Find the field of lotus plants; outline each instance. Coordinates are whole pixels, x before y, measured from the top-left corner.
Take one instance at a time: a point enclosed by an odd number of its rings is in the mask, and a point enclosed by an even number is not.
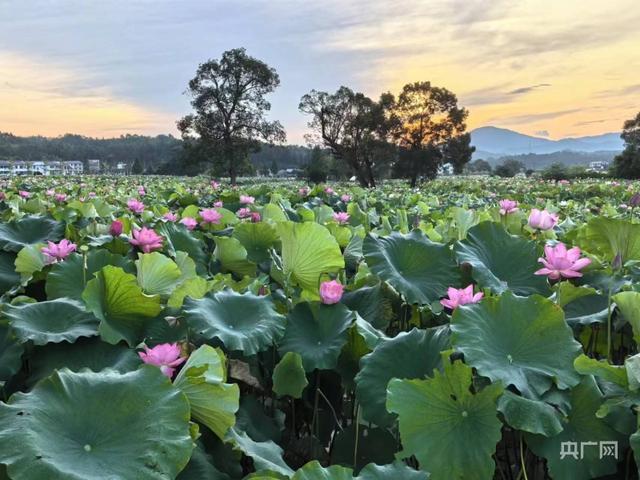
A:
[[[133,177],[84,177],[80,179],[17,178],[0,181],[0,480],[166,479],[343,480],[567,479],[636,478],[640,456],[640,354],[640,184],[607,180],[552,183],[534,179],[442,179],[413,190],[393,181],[371,191],[344,184],[307,186],[300,182],[247,183],[234,187],[203,178]]]

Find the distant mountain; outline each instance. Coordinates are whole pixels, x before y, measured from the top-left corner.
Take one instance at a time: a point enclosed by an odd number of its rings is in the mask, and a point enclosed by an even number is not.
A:
[[[620,152],[623,148],[623,142],[620,138],[619,133],[607,133],[599,135],[554,140],[522,134],[508,129],[486,126],[471,131],[472,144],[477,148],[473,158],[493,158],[508,155],[531,154],[546,154],[563,151],[582,152]]]

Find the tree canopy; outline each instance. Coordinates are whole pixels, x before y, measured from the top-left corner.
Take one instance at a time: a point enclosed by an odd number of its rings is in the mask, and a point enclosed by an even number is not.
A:
[[[617,176],[631,179],[636,178],[640,178],[640,111],[635,118],[628,120],[624,123],[623,130],[621,137],[625,143],[625,147],[622,153],[614,158],[613,173]]]

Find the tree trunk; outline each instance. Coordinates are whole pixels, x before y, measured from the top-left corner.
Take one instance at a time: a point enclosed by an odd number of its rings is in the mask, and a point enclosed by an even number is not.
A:
[[[367,169],[368,179],[368,186],[375,189],[376,185],[374,175],[372,170],[371,163],[368,158],[365,161]]]
[[[412,174],[410,178],[410,186],[412,189],[416,187],[417,181],[417,176],[416,174]]]

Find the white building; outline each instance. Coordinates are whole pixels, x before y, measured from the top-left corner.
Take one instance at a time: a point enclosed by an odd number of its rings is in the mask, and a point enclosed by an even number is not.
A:
[[[21,175],[49,176],[66,175],[81,175],[84,171],[84,164],[80,161],[71,161],[67,162],[57,161],[0,161],[0,176]]]
[[[79,161],[68,161],[63,163],[62,167],[64,175],[82,175],[84,171],[84,166],[83,162]]]

